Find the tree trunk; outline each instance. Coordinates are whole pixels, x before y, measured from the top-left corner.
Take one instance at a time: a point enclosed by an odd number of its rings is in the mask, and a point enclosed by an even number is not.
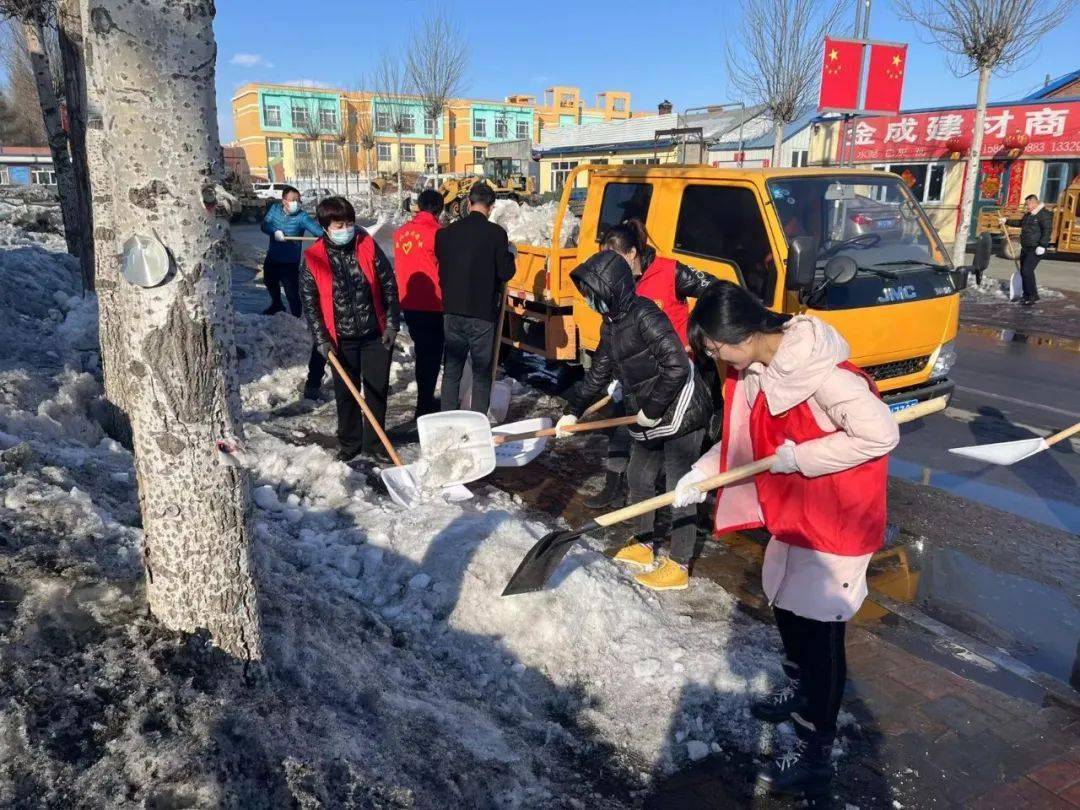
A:
[[[402,135],[400,131],[397,134],[397,176],[398,196],[399,200],[404,199],[403,177],[402,162]]]
[[[771,162],[772,167],[777,168],[782,168],[784,123],[778,121],[774,123],[774,143],[772,151]]]
[[[86,91],[82,33],[79,6],[79,0],[62,0],[59,12],[59,49],[62,63],[72,166],[78,195],[79,217],[82,227],[79,249],[79,254],[84,290],[94,290],[94,243],[92,237],[93,225],[90,201],[91,197],[86,151]]]
[[[92,208],[94,277],[99,309],[99,337],[104,388],[108,410],[105,428],[108,434],[130,448],[133,442],[126,404],[127,341],[119,317],[118,289],[120,277],[120,258],[117,250],[114,226],[112,177],[106,154],[109,148],[106,142],[102,109],[101,73],[94,64],[94,41],[90,27],[90,0],[80,0],[82,36],[84,45],[86,108],[86,160],[90,191],[88,200]]]
[[[441,112],[439,116],[432,116],[433,130],[432,136],[433,154],[433,173],[438,174],[439,172],[439,152],[438,129],[439,118],[441,118]]]
[[[68,252],[76,256],[81,256],[80,247],[86,225],[80,220],[78,190],[68,149],[68,137],[63,127],[60,108],[52,76],[51,64],[46,50],[44,29],[40,21],[27,21],[23,27],[32,65],[56,179]]]
[[[363,154],[363,161],[365,177],[368,184],[368,211],[369,215],[373,214],[375,209],[374,196],[374,189],[371,184],[372,180],[370,168],[370,158],[369,151],[362,143],[361,147]]]
[[[208,629],[217,646],[246,661],[262,657],[255,585],[250,562],[250,478],[245,468],[230,465],[216,447],[217,440],[242,440],[230,287],[230,248],[227,221],[215,216],[215,195],[224,173],[216,120],[214,68],[216,54],[212,0],[90,0],[87,36],[95,87],[103,91],[103,133],[112,180],[116,251],[133,234],[162,241],[171,258],[171,272],[159,286],[147,289],[119,280],[115,295],[116,316],[127,342],[127,407],[132,422],[144,541],[149,609],[166,627],[185,632]]]
[[[966,251],[975,199],[975,191],[979,181],[979,174],[989,82],[991,73],[990,67],[982,67],[979,72],[976,110],[974,119],[971,149],[962,193],[958,226],[952,251],[952,261],[955,266],[966,265]]]

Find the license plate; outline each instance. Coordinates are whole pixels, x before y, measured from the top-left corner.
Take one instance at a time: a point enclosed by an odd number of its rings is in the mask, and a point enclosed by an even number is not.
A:
[[[918,399],[912,399],[891,404],[889,407],[891,412],[895,413],[911,407],[918,403]]]
[[[895,220],[891,219],[884,219],[876,221],[879,228],[892,228],[895,224]]]

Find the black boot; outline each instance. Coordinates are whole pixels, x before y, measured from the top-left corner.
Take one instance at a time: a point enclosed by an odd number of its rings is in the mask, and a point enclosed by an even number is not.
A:
[[[800,689],[800,683],[798,679],[793,679],[785,685],[764,699],[751,704],[751,714],[756,718],[765,722],[777,724],[785,722],[790,719],[792,713],[806,708],[807,701]]]
[[[584,500],[583,505],[590,509],[600,509],[610,506],[622,505],[624,498],[624,478],[622,473],[607,470],[604,488],[597,494]]]
[[[793,749],[766,767],[757,777],[758,784],[770,792],[776,794],[812,797],[820,797],[828,794],[833,774],[831,759],[834,734],[815,732],[810,724],[804,725],[800,718],[795,718],[796,742]]]

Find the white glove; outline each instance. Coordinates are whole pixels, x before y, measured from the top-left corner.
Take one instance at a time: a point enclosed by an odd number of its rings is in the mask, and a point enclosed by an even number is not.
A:
[[[565,438],[574,434],[563,430],[566,428],[577,424],[579,418],[571,414],[566,414],[559,419],[555,427],[556,429],[555,438]]]
[[[284,232],[280,230],[276,230],[274,233],[274,239],[279,242],[283,242],[286,241]]]
[[[1040,256],[1044,255],[1045,251],[1045,248],[1041,246],[1037,246],[1035,250],[1036,255]]]
[[[789,439],[776,449],[777,459],[770,468],[769,472],[780,474],[787,474],[794,473],[799,471],[795,454],[795,443]]]
[[[621,383],[617,380],[615,380],[607,387],[607,394],[612,397],[612,401],[617,403],[623,401],[623,395]]]
[[[708,478],[706,474],[692,467],[688,472],[679,479],[675,490],[676,494],[672,504],[673,508],[681,508],[704,502],[708,493],[700,490],[696,485]]]
[[[639,426],[647,428],[651,428],[655,427],[661,423],[662,417],[655,419],[650,419],[645,415],[643,410],[639,410],[636,416],[636,421]]]

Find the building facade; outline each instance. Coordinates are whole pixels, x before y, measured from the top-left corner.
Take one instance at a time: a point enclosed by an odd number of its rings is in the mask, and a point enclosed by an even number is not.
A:
[[[630,118],[630,98],[628,93],[609,91],[600,94],[594,107],[585,106],[576,87],[549,87],[541,104],[532,96],[514,95],[502,102],[453,98],[437,121],[429,118],[420,99],[414,96],[387,97],[367,91],[343,91],[268,84],[251,84],[240,87],[232,100],[237,145],[245,150],[253,176],[278,180],[302,178],[308,181],[338,173],[392,176],[400,168],[410,174],[425,172],[472,173],[480,171],[490,145],[520,140],[536,141],[544,128],[564,123],[587,124]]]
[[[981,209],[1018,206],[1029,193],[1050,204],[1056,203],[1068,185],[1080,174],[1080,71],[1075,71],[1016,101],[989,103],[983,127],[983,141],[971,229],[974,235]],[[954,238],[961,214],[961,198],[974,126],[973,106],[955,106],[902,111],[897,116],[875,116],[858,118],[855,129],[854,164],[859,167],[890,171],[902,177],[928,214],[945,241]],[[818,119],[811,128],[810,161],[812,165],[835,165],[839,164],[841,131],[839,119]]]

